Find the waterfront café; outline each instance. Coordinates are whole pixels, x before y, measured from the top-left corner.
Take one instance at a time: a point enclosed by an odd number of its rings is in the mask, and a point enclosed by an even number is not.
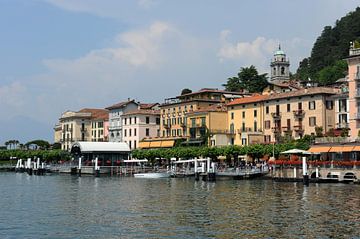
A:
[[[125,160],[128,160],[131,151],[127,143],[121,142],[75,142],[71,147],[71,154],[76,158],[82,157],[82,161],[83,161],[85,165],[90,165],[98,157],[99,166],[111,166],[118,165]]]
[[[318,145],[314,145],[307,151],[314,154],[319,154],[320,156],[320,160],[325,161],[359,161],[360,157],[360,145],[350,144],[322,144]]]

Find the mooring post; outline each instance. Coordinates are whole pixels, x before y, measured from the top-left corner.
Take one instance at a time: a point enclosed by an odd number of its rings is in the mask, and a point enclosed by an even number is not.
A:
[[[98,157],[96,157],[95,160],[95,177],[99,177],[100,175],[100,167],[98,165]]]
[[[81,177],[81,172],[82,160],[82,156],[80,156],[78,160],[78,176]]]
[[[303,177],[303,183],[305,186],[309,186],[309,176],[307,172],[307,168],[306,157],[302,157],[302,161]]]

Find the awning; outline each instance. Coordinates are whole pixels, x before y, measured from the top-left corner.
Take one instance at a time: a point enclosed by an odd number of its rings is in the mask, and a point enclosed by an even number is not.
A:
[[[342,148],[342,152],[352,152],[354,148],[354,146],[343,146]]]
[[[150,146],[150,142],[139,142],[139,148],[149,148]]]
[[[331,147],[332,148],[328,151],[334,153],[338,152],[342,152],[343,146],[335,146]]]
[[[162,141],[161,146],[162,147],[173,147],[175,142],[174,140],[164,140],[166,141]]]
[[[322,146],[324,147],[311,147],[308,151],[308,152],[315,153],[324,153],[329,152],[330,148],[331,147],[326,147]]]
[[[360,151],[360,146],[354,146],[353,151]]]
[[[148,147],[153,148],[157,148],[161,147],[161,142],[163,141],[152,141],[151,143],[150,141],[150,146]]]

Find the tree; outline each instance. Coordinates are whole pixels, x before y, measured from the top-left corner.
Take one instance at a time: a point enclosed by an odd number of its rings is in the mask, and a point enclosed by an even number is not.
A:
[[[34,141],[30,141],[25,144],[25,145],[28,149],[31,145],[35,146],[35,149],[39,148],[40,149],[49,149],[50,147],[50,143],[44,140],[32,140]]]
[[[267,78],[267,74],[263,74],[259,75],[257,69],[252,65],[249,67],[242,67],[237,75],[237,77],[234,77],[228,78],[227,83],[222,85],[224,86],[226,90],[231,91],[240,91],[245,90],[251,93],[260,92],[268,85]]]
[[[192,90],[188,89],[189,88],[185,88],[181,91],[181,95],[183,95],[187,94],[192,93]]]

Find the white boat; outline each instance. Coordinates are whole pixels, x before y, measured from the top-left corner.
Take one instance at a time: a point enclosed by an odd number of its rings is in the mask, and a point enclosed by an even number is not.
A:
[[[171,177],[171,172],[158,172],[154,173],[140,173],[134,174],[134,177],[139,178],[167,178]]]

